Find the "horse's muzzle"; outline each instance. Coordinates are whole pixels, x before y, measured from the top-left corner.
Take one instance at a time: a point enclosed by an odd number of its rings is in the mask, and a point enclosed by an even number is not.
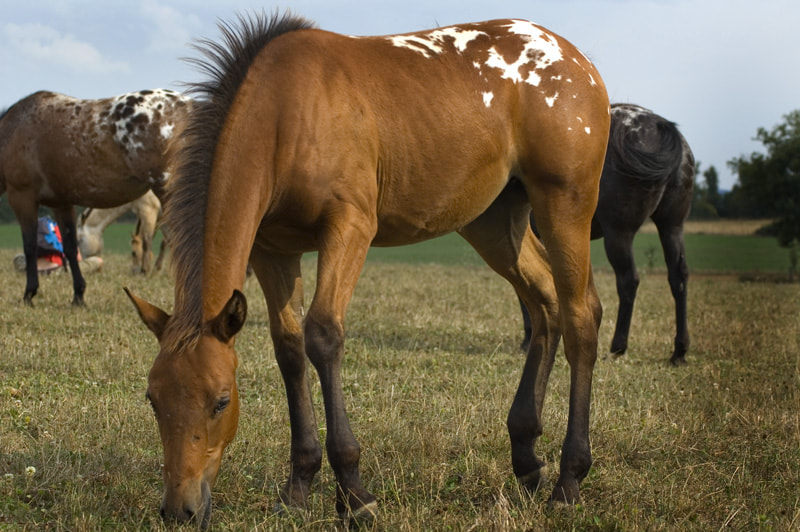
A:
[[[187,523],[194,520],[201,530],[206,530],[210,523],[212,503],[209,484],[204,481],[201,484],[201,498],[197,501],[178,501],[177,504],[168,504],[165,496],[160,509],[160,515],[165,522]]]

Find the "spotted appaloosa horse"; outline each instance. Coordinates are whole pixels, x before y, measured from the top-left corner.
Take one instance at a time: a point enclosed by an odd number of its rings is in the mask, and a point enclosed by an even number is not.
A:
[[[77,238],[79,249],[83,257],[88,257],[102,254],[103,248],[103,233],[108,226],[127,212],[133,212],[137,217],[137,224],[131,240],[132,270],[134,274],[147,274],[151,271],[152,245],[161,215],[162,209],[161,202],[152,190],[142,196],[129,203],[107,209],[85,209],[80,215],[77,228]],[[155,265],[155,271],[160,269],[164,254],[164,240]]]
[[[687,319],[687,294],[688,272],[684,247],[683,228],[691,207],[695,170],[695,162],[691,149],[675,124],[647,109],[633,104],[613,104],[609,145],[601,179],[598,205],[592,223],[592,239],[603,238],[606,254],[616,276],[619,305],[615,330],[610,350],[612,354],[621,355],[626,352],[632,314],[639,278],[634,261],[632,245],[636,233],[648,217],[654,221],[660,237],[668,272],[668,279],[675,304],[676,328],[673,352],[670,361],[673,365],[685,365],[689,342]],[[530,320],[525,308],[521,304],[525,330],[524,351],[530,340]]]
[[[349,37],[315,29],[307,20],[287,16],[242,18],[237,25],[223,25],[224,44],[206,43],[204,67],[212,78],[197,87],[207,105],[198,106],[186,131],[187,148],[169,191],[165,212],[176,277],[173,316],[130,294],[143,322],[156,334],[161,348],[148,377],[148,396],[155,411],[164,452],[162,516],[209,525],[210,495],[224,449],[236,433],[239,409],[234,338],[244,323],[247,305],[241,289],[249,257],[267,301],[271,335],[286,388],[291,425],[291,469],[277,506],[303,506],[323,458],[305,369],[309,359],[320,377],[327,424],[326,449],[337,481],[336,506],[341,516],[356,520],[373,518],[377,499],[363,487],[359,472],[360,449],[346,415],[341,377],[345,313],[369,247],[403,245],[457,231],[512,285],[534,315],[534,338],[508,418],[513,470],[524,486],[537,488],[544,463],[535,453],[545,389],[561,330],[571,371],[570,413],[553,500],[578,502],[579,484],[590,468],[589,421],[590,394],[601,309],[591,277],[589,239],[609,128],[609,102],[602,80],[590,62],[571,43],[541,27],[523,20],[496,20],[393,36]],[[300,262],[303,253],[318,250],[318,273],[314,298],[304,314]],[[531,205],[535,211],[545,249],[528,227]]]
[[[36,221],[39,204],[51,207],[61,230],[65,252],[72,275],[74,292],[73,304],[82,306],[85,283],[78,266],[74,205],[104,208],[117,206],[136,199],[151,189],[160,195],[170,171],[173,153],[178,147],[174,140],[186,122],[191,102],[177,93],[156,88],[98,100],[82,100],[51,92],[37,92],[17,102],[0,117],[0,194],[7,192],[8,200],[21,226],[27,274],[24,302],[30,304],[39,287],[36,266]]]

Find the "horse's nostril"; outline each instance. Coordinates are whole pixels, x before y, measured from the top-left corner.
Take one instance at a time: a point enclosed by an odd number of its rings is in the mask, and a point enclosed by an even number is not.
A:
[[[164,506],[162,505],[159,512],[162,519],[166,520],[166,511]]]

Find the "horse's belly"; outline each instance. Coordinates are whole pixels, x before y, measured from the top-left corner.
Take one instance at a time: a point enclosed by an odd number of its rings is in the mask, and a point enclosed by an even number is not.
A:
[[[396,191],[388,197],[383,197],[380,203],[378,213],[378,230],[372,245],[384,247],[410,244],[438,237],[456,231],[471,222],[487,209],[507,184],[508,178],[507,174],[495,179],[471,179],[459,184],[455,187],[435,186],[439,181],[432,179],[413,187],[414,193],[409,190]]]

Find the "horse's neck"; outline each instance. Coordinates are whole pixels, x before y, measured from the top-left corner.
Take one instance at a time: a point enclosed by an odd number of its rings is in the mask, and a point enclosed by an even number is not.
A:
[[[219,171],[216,176],[236,176],[236,183],[224,183],[222,178],[209,186],[204,235],[203,252],[203,304],[205,319],[214,316],[230,298],[234,289],[241,290],[244,282],[247,265],[257,230],[266,207],[266,188],[263,175],[255,172],[251,175],[238,167],[236,171]]]

